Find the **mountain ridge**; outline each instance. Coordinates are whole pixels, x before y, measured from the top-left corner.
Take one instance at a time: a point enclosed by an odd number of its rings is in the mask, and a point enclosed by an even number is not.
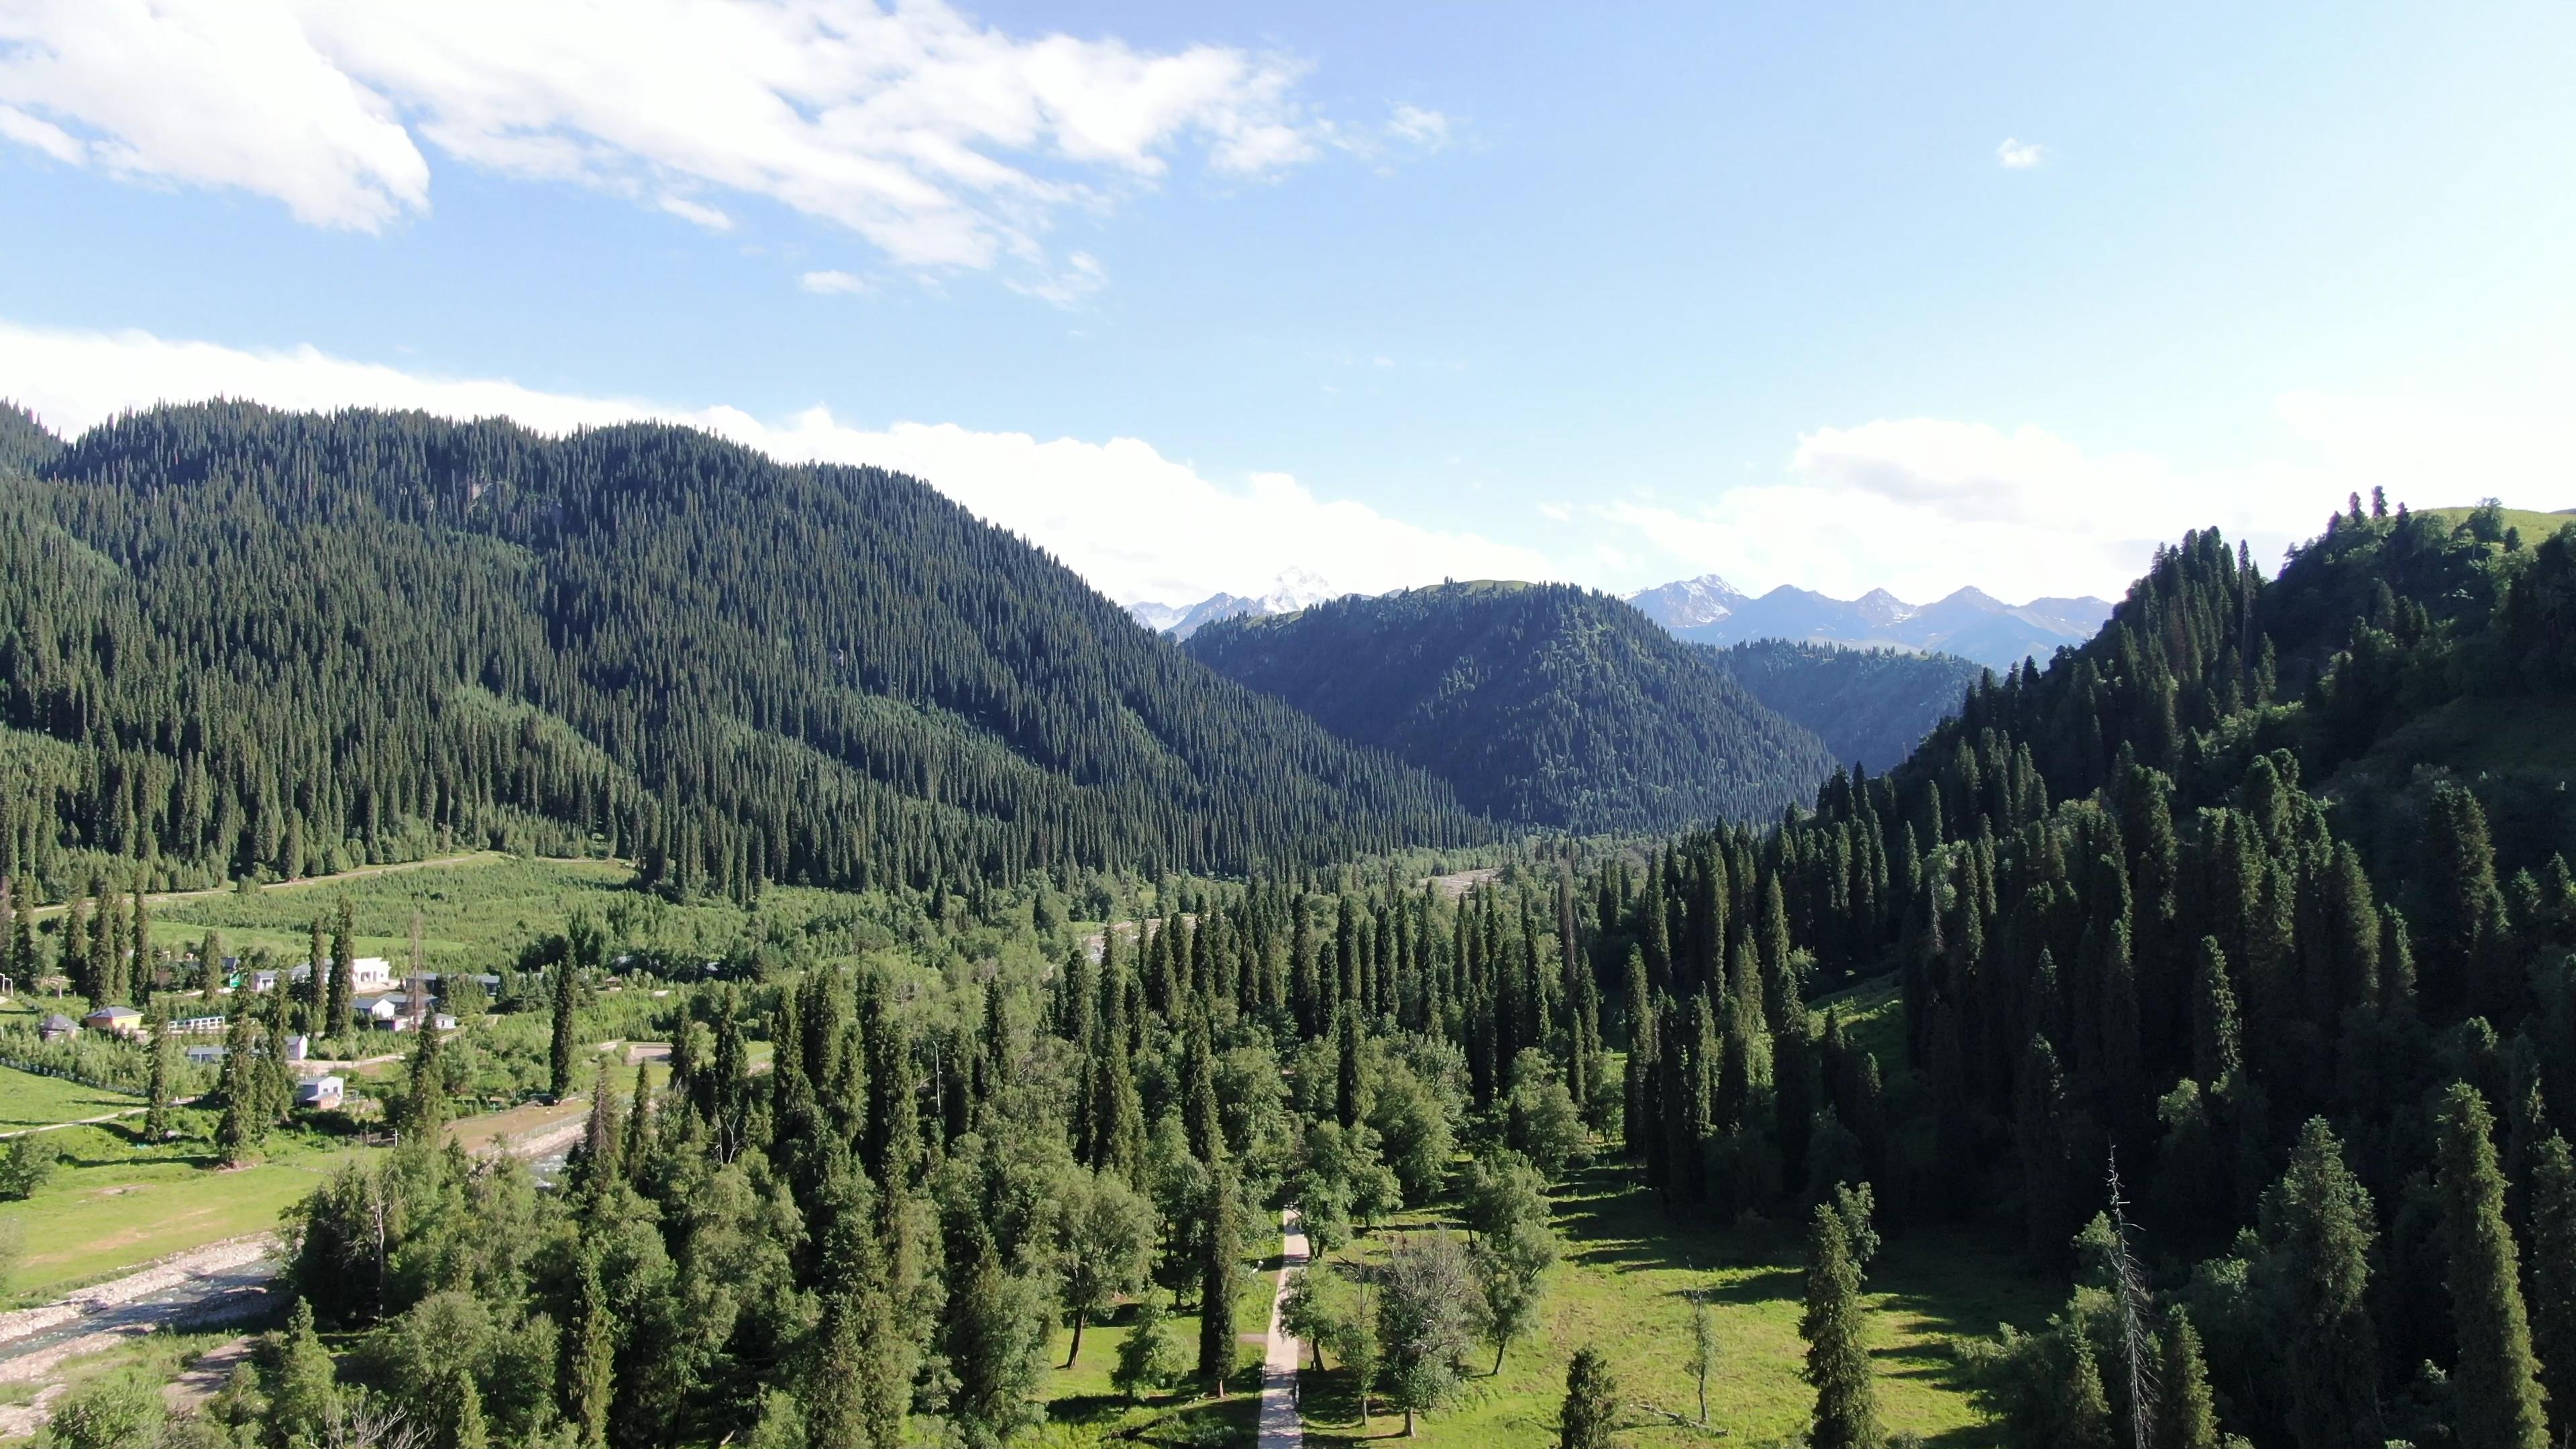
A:
[[[1768,817],[1808,799],[1832,765],[1819,737],[1774,712],[1691,648],[1612,596],[1567,585],[1479,579],[1368,597],[1346,596],[1290,614],[1219,621],[1202,628],[1184,646],[1190,655],[1230,678],[1285,701],[1346,740],[1387,750],[1449,783],[1464,803],[1497,819],[1594,833]]]
[[[2092,597],[2047,597],[2014,606],[1970,585],[1925,605],[1912,604],[1879,587],[1849,601],[1787,584],[1757,596],[1746,595],[1715,573],[1632,591],[1625,599],[1664,627],[1690,642],[1724,647],[1759,639],[1955,654],[2000,670],[2029,657],[2046,658],[2058,647],[2084,643],[2111,616],[2112,604]]]

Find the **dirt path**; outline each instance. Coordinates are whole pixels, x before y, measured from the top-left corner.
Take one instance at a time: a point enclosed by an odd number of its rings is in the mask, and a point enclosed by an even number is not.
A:
[[[434,867],[481,863],[505,858],[502,852],[484,850],[407,862],[397,862],[359,867],[345,872],[264,884],[261,890],[270,891],[324,886],[368,877]],[[237,887],[225,886],[193,891],[146,893],[145,900],[154,907],[231,895]],[[66,905],[34,906],[30,916],[41,919],[60,913]]]
[[[58,1130],[75,1126],[104,1124],[124,1118],[147,1113],[151,1110],[148,1104],[141,1104],[134,1107],[95,1116],[58,1123],[52,1123],[0,1132],[0,1140]],[[172,1106],[193,1106],[202,1100],[198,1095],[172,1099]]]
[[[1267,1330],[1261,1405],[1258,1420],[1258,1449],[1302,1449],[1302,1416],[1298,1398],[1298,1372],[1303,1345],[1285,1332],[1282,1322],[1282,1305],[1295,1275],[1305,1270],[1309,1257],[1308,1239],[1299,1229],[1292,1211],[1282,1210],[1282,1261]]]

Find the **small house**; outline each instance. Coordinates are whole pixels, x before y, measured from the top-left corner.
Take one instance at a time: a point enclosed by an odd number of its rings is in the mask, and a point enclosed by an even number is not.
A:
[[[311,1038],[305,1034],[294,1034],[287,1037],[286,1050],[286,1059],[290,1064],[306,1062],[310,1054]]]
[[[297,1090],[297,1102],[299,1106],[317,1110],[333,1109],[341,1106],[344,1090],[344,1080],[336,1075],[326,1075],[301,1083]]]
[[[185,1060],[194,1065],[211,1066],[220,1064],[227,1050],[221,1045],[209,1044],[192,1044],[184,1049]]]
[[[133,1038],[141,1036],[144,1029],[144,1014],[131,1006],[111,1005],[95,1010],[82,1018],[82,1025],[92,1030],[105,1031],[118,1035]]]
[[[69,1040],[77,1035],[80,1027],[72,1019],[60,1013],[46,1015],[38,1029],[39,1040],[48,1043]]]
[[[395,977],[388,959],[379,957],[358,957],[352,962],[352,988],[358,992],[382,990],[391,986]]]
[[[354,1013],[373,1028],[387,1030],[403,1030],[409,1026],[409,995],[403,992],[389,991],[353,999],[352,1006]]]
[[[241,978],[241,988],[261,995],[278,989],[281,974],[278,970],[265,968],[246,972]]]

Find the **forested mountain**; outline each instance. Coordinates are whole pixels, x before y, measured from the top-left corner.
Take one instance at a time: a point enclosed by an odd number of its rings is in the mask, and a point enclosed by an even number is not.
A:
[[[1767,638],[1707,651],[1710,658],[1765,706],[1820,735],[1837,762],[1884,770],[1903,759],[1940,720],[1957,710],[1967,689],[1985,672],[1985,666],[1951,654],[1851,648]]]
[[[119,856],[166,882],[294,873],[462,842],[566,845],[596,833],[660,884],[745,891],[768,879],[843,884],[1007,881],[1034,867],[1232,868],[1482,835],[1447,787],[1202,669],[1029,544],[977,520],[918,481],[869,469],[785,466],[684,428],[625,426],[552,441],[509,425],[365,412],[315,416],[220,404],[149,411],[104,425],[61,449],[18,412],[0,422],[0,874],[37,873],[58,897]]]
[[[1866,1174],[1901,1218],[1997,1215],[2041,1265],[2083,1265],[2082,1287],[2050,1328],[1981,1348],[1973,1362],[2011,1446],[2131,1441],[2128,1364],[2200,1397],[2146,1404],[2270,1444],[2544,1444],[2576,1426],[2576,1165],[2562,1132],[2576,1117],[2576,843],[2576,641],[2576,532],[2530,540],[2489,507],[2452,522],[2354,502],[2270,581],[2212,532],[2162,552],[2098,638],[2047,666],[1986,683],[1892,775],[1836,774],[1812,816],[1764,839],[1733,831],[1676,842],[1633,888],[1620,869],[1599,892],[1608,955],[1632,941],[1630,1144],[1678,1211],[1730,1219],[1743,1207],[1809,1200],[1837,1175]],[[1845,1090],[1814,1050],[1842,1029],[1797,1005],[1802,995],[1892,972],[1902,1025],[1883,1119],[1870,1092]],[[2127,1190],[2124,1222],[2105,1219],[2113,1161]]]
[[[1675,828],[1685,823],[1767,817],[1810,793],[1832,762],[1815,736],[1780,718],[1637,612],[1607,596],[1568,586],[1475,582],[1327,602],[1292,615],[1211,623],[1188,641],[1189,653],[1227,676],[1296,706],[1345,739],[1390,750],[1453,785],[1466,803],[1497,818],[1585,832]]]

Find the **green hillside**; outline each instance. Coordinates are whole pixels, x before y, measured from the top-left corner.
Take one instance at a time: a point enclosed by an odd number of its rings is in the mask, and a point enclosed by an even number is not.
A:
[[[1941,719],[1956,710],[1966,690],[1985,672],[1983,665],[1955,655],[1883,649],[1864,650],[1765,638],[1709,651],[1709,657],[1765,706],[1818,734],[1837,761],[1882,771],[1904,758]]]
[[[1292,615],[1211,624],[1192,637],[1187,651],[1218,672],[1289,703],[1354,743],[1387,749],[1449,783],[1467,805],[1503,819],[1588,832],[1667,828],[1725,818],[1766,818],[1810,796],[1832,760],[1815,736],[1773,713],[1697,654],[1615,599],[1573,587],[1482,581],[1329,602]]]
[[[55,898],[139,860],[157,884],[201,884],[252,871],[282,876],[475,844],[636,857],[649,882],[746,893],[765,880],[843,886],[1010,880],[1035,867],[1219,868],[1475,838],[1484,830],[1437,781],[1336,739],[1288,708],[1218,678],[1141,629],[1064,567],[910,479],[865,468],[789,468],[692,430],[638,425],[549,440],[509,425],[363,412],[318,416],[212,404],[147,412],[108,423],[57,452],[18,414],[0,432],[0,873],[36,872]]]
[[[2115,1280],[2105,1274],[2114,1164],[2142,1285],[2191,1319],[2217,1424],[2256,1443],[2535,1442],[2565,1431],[2576,1395],[2576,1164],[2562,1133],[2576,1115],[2576,820],[2568,726],[2576,706],[2576,532],[2535,540],[2499,510],[2371,515],[2357,508],[2297,549],[2275,579],[2213,532],[2165,548],[2092,643],[1980,687],[1895,771],[1829,783],[1819,813],[1767,838],[1736,831],[1681,839],[1634,884],[1625,862],[1595,877],[1608,960],[1639,942],[1648,965],[1630,1000],[1629,1031],[1655,1058],[1629,1077],[1629,1140],[1645,1174],[1687,1218],[1717,1223],[1798,1204],[1834,1175],[1867,1175],[1894,1224],[1967,1220],[2077,1289],[2047,1329],[1970,1345],[1964,1354],[2005,1445],[2068,1443],[2067,1404],[2104,1403],[2101,1442],[2127,1442],[2133,1422],[2118,1391]],[[1797,995],[1857,979],[1893,985],[1900,1033],[1861,1079],[1858,1113]],[[1741,1086],[1737,1062],[1773,1063],[1770,1100]],[[1747,871],[1780,884],[1780,907],[1752,912]]]

